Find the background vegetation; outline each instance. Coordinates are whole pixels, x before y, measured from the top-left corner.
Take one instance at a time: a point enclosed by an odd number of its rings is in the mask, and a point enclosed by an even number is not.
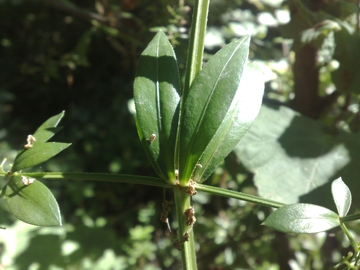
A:
[[[70,148],[44,165],[36,167],[36,171],[109,172],[156,176],[138,140],[133,115],[133,84],[137,61],[142,51],[158,29],[164,30],[175,48],[181,72],[185,64],[188,27],[191,20],[192,1],[114,1],[110,0],[64,1],[46,0],[40,1],[0,0],[0,9],[0,159],[7,157],[9,165],[16,152],[25,142],[26,137],[48,118],[65,109],[64,128],[55,140],[73,143]],[[207,182],[214,185],[258,195],[287,203],[310,202],[332,207],[329,182],[340,174],[353,192],[353,213],[358,206],[359,171],[359,113],[360,65],[359,4],[356,0],[277,1],[257,0],[239,1],[212,0],[210,8],[205,60],[233,38],[252,35],[250,58],[261,66],[267,81],[264,105],[258,118],[248,134]],[[38,228],[18,222],[7,211],[5,202],[0,200],[0,223],[8,229],[0,232],[2,266],[6,269],[178,269],[180,263],[177,249],[173,248],[165,226],[159,221],[163,191],[157,188],[122,184],[47,180],[45,184],[53,191],[59,203],[65,223],[62,228]],[[199,193],[194,198],[197,220],[195,228],[199,269],[330,269],[351,249],[339,230],[313,235],[283,235],[260,225],[270,210],[256,205]],[[355,221],[351,230],[359,233]],[[175,217],[171,217],[172,227],[176,227]]]

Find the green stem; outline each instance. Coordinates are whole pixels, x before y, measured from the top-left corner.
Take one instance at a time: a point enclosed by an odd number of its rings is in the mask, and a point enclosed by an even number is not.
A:
[[[356,213],[358,214],[349,215],[341,218],[341,222],[347,222],[356,220],[360,219],[360,213]]]
[[[224,197],[232,198],[245,201],[250,202],[268,207],[279,208],[285,205],[284,203],[279,202],[270,200],[247,194],[231,190],[224,189],[206,185],[201,184],[197,184],[196,186],[196,190],[198,191],[202,191],[208,193],[213,194]]]
[[[109,182],[114,182],[147,185],[160,187],[165,188],[173,188],[174,186],[166,183],[163,179],[160,178],[131,175],[112,174],[104,173],[73,173],[51,172],[31,172],[25,173],[13,173],[13,175],[22,175],[34,178],[41,179],[58,179],[81,180],[89,180]]]
[[[176,207],[177,216],[178,222],[178,239],[182,244],[184,234],[187,232],[189,233],[188,241],[185,241],[181,246],[181,252],[183,267],[184,270],[189,270],[189,269],[193,270],[197,269],[195,248],[194,245],[194,236],[193,229],[189,226],[186,225],[186,220],[185,211],[191,207],[190,196],[186,193],[184,188],[175,188],[174,189],[174,196]]]
[[[174,188],[174,186],[167,183],[160,178],[131,175],[112,174],[104,173],[74,173],[52,172],[25,172],[23,173],[13,173],[14,176],[21,175],[39,179],[57,179],[78,180],[82,181],[89,180],[107,182],[114,182],[147,185],[165,188]],[[286,204],[279,202],[235,191],[201,184],[197,184],[195,190],[224,197],[237,199],[269,207],[276,208],[284,206]],[[341,218],[341,222],[345,222],[360,219],[360,214],[356,214]],[[0,175],[6,176],[7,172],[0,172]]]
[[[207,20],[209,5],[210,0],[196,0],[194,5],[194,9],[190,33],[188,54],[185,75],[185,81],[182,96],[183,101],[188,94],[191,85],[194,79],[201,69],[202,67],[203,54]]]
[[[183,89],[181,95],[180,113],[180,117],[179,121],[181,121],[181,114],[184,102],[190,90],[190,87],[193,81],[202,68],[205,35],[206,33],[206,26],[210,0],[195,0],[190,32],[189,43],[186,66],[184,84]],[[175,169],[179,170],[179,151],[180,147],[179,143],[180,125],[179,123],[177,134],[175,150]]]
[[[354,250],[354,253],[358,254],[357,253],[359,252],[358,247],[358,246],[355,240],[351,234],[348,230],[344,223],[340,222],[340,226],[341,228],[348,238]]]
[[[181,94],[180,113],[180,119],[184,102],[189,93],[191,85],[196,76],[200,71],[202,67],[202,63],[204,52],[204,43],[206,31],[207,16],[208,16],[210,0],[195,0],[194,6],[194,10],[191,25],[189,41],[189,45],[186,63],[185,76],[184,86]],[[180,147],[179,143],[180,125],[179,123],[177,134],[175,150],[175,168],[179,170],[179,151]]]

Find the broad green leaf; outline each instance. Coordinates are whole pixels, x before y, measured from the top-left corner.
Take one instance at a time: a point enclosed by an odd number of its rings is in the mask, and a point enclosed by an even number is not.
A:
[[[205,150],[218,132],[222,133],[222,126],[227,127],[226,122],[232,113],[237,114],[236,109],[241,100],[243,94],[238,91],[248,55],[250,38],[246,37],[229,44],[213,56],[205,66],[199,73],[191,86],[189,94],[183,102],[180,128],[179,151],[179,175],[180,183],[184,185],[189,181],[195,167]],[[211,148],[217,148],[215,142]],[[217,143],[221,144],[221,138]]]
[[[36,139],[36,142],[45,142],[49,140],[52,137],[60,130],[61,130],[61,127],[57,127],[60,121],[63,117],[66,111],[62,111],[61,113],[50,118],[43,123],[36,131],[33,135]]]
[[[178,69],[175,55],[172,47],[167,38],[163,32],[159,32],[149,44],[140,57],[136,78],[134,84],[134,97],[136,109],[137,127],[139,136],[145,150],[154,168],[160,177],[171,183],[175,184],[174,154],[179,112],[179,103],[180,99],[179,92],[180,86]],[[157,137],[153,141],[152,133]]]
[[[326,208],[320,206],[309,204],[294,204],[290,205],[287,205],[280,208],[275,211],[267,217],[263,224],[267,226],[282,232],[289,233],[316,233],[329,230],[336,227],[340,225],[339,216],[332,211]]]
[[[332,184],[331,189],[333,197],[339,216],[342,217],[346,216],[350,208],[352,200],[350,191],[346,184],[343,182],[341,177],[339,177],[339,178],[333,181]]]
[[[12,167],[11,172],[17,172],[24,169],[40,164],[46,161],[59,153],[71,145],[71,144],[67,143],[63,143],[51,142],[45,143],[37,141],[33,143],[33,147],[28,149],[24,149],[19,151],[15,159],[14,163]]]
[[[42,226],[60,226],[62,222],[61,221],[60,211],[57,203],[54,197],[48,188],[40,182],[36,180],[32,183],[28,185],[24,185],[21,176],[13,176],[6,187],[6,201],[10,211],[20,220],[33,225]]]
[[[298,202],[300,196],[307,194],[332,180],[337,171],[345,166],[350,160],[348,152],[344,145],[328,136],[317,122],[300,115],[294,111],[285,107],[274,108],[262,106],[259,115],[248,132],[236,147],[235,152],[238,158],[246,168],[255,174],[254,181],[260,196],[265,198],[288,203],[294,203]],[[318,197],[317,205],[319,200],[323,200],[325,196],[323,194]],[[329,201],[331,204],[331,197]]]
[[[248,64],[241,79],[234,101],[236,102],[235,106],[231,106],[227,112],[219,128],[202,155],[199,162],[203,166],[197,168],[193,181],[201,182],[205,181],[224,158],[233,150],[236,145],[245,134],[258,114],[261,105],[264,87],[264,82],[262,78],[262,73],[255,67],[249,64]]]

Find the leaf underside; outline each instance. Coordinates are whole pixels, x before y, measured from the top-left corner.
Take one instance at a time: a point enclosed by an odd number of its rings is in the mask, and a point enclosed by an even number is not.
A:
[[[340,225],[339,216],[332,211],[326,208],[320,206],[309,204],[293,204],[284,206],[278,209],[271,214],[266,219],[263,224],[267,226],[282,232],[289,233],[316,233],[329,230],[336,227]]]
[[[334,201],[339,215],[342,217],[346,216],[349,211],[351,205],[352,199],[351,193],[349,189],[346,184],[342,181],[341,177],[332,182],[332,186],[331,188]]]

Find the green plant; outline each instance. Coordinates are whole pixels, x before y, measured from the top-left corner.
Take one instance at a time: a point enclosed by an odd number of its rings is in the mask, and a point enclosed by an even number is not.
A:
[[[181,91],[176,60],[171,46],[162,32],[158,33],[141,56],[134,92],[137,111],[137,123],[140,140],[155,170],[160,178],[155,178],[109,174],[63,173],[26,173],[21,170],[40,164],[66,148],[69,144],[46,142],[59,130],[57,126],[64,113],[56,115],[44,123],[28,140],[25,148],[19,151],[10,172],[0,172],[9,180],[4,190],[10,210],[20,219],[31,224],[46,226],[61,225],[60,211],[50,191],[35,178],[111,181],[144,184],[173,189],[179,226],[178,235],[173,245],[182,250],[184,268],[190,269],[196,267],[193,230],[196,214],[191,204],[191,196],[200,191],[248,201],[275,208],[281,207],[265,221],[265,225],[287,232],[312,232],[326,230],[339,225],[346,232],[344,222],[358,217],[346,215],[351,201],[348,190],[341,193],[333,192],[339,214],[313,206],[300,204],[282,207],[283,203],[271,201],[237,192],[213,187],[202,184],[226,155],[232,150],[245,133],[257,115],[260,106],[263,86],[256,69],[247,63],[249,38],[244,38],[230,44],[213,57],[201,71],[203,44],[208,3],[200,1],[195,10],[184,86]],[[322,223],[314,222],[313,226],[304,226],[309,217],[318,219]],[[164,200],[165,205],[162,220],[167,223],[168,205]],[[290,218],[299,222],[290,227],[286,226]],[[358,254],[356,245],[351,241],[356,252],[355,261],[356,266]],[[338,180],[334,185],[340,186],[342,190],[347,190]]]

